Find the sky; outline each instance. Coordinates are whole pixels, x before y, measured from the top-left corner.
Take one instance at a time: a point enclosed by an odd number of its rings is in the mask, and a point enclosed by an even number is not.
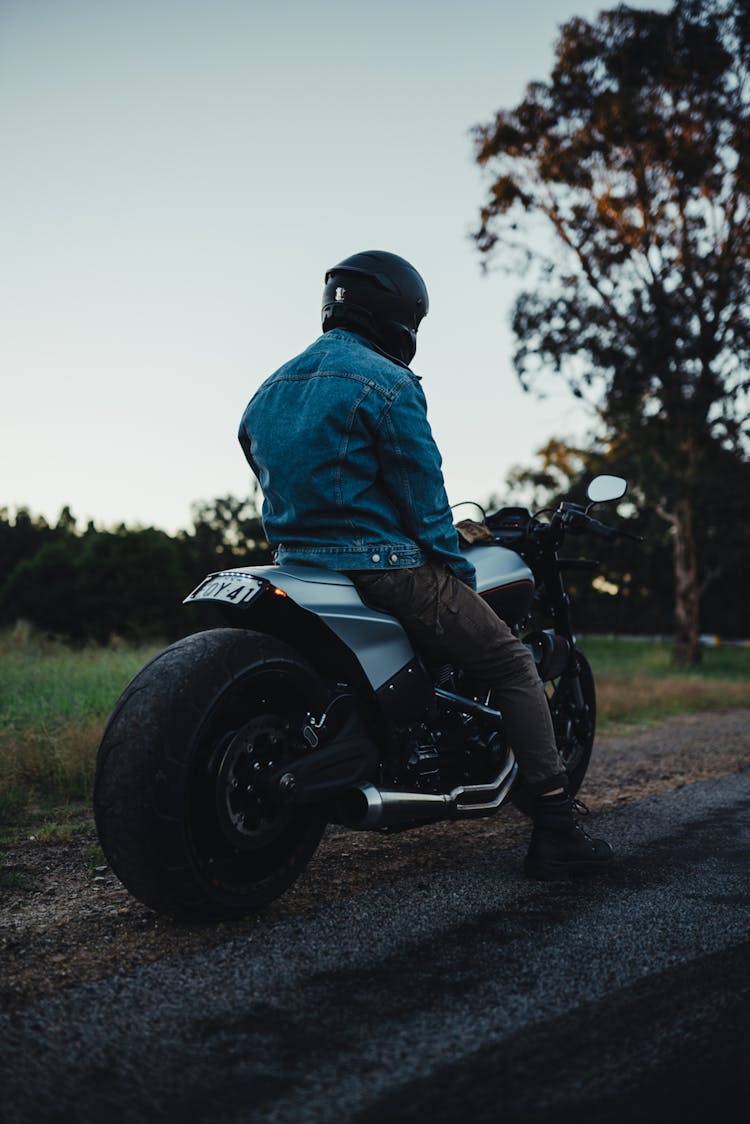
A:
[[[82,523],[189,527],[191,503],[227,494],[248,495],[251,479],[235,435],[244,406],[265,377],[320,334],[320,295],[326,268],[360,249],[387,249],[411,260],[426,280],[431,299],[412,369],[422,376],[451,504],[501,493],[510,467],[529,464],[550,436],[578,440],[591,422],[562,384],[542,400],[522,392],[513,369],[509,314],[523,280],[495,270],[484,276],[471,236],[488,183],[474,162],[470,129],[521,101],[527,82],[548,77],[560,24],[577,15],[592,19],[605,4],[588,0],[461,0],[264,0],[0,0],[0,507],[26,507],[54,522],[66,503]],[[668,2],[631,3],[666,11]]]

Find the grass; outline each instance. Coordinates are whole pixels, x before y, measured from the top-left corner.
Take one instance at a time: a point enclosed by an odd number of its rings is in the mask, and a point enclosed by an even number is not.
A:
[[[27,630],[19,629],[0,635],[0,821],[11,822],[21,813],[48,822],[44,837],[60,839],[69,828],[71,814],[60,814],[59,807],[90,800],[96,751],[106,719],[126,684],[157,651],[158,647],[127,648],[121,645],[76,650],[38,637]],[[654,721],[677,713],[750,705],[750,650],[725,648],[705,649],[703,666],[697,671],[676,671],[671,665],[668,644],[587,637],[580,644],[592,663],[597,683],[600,731],[635,722]]]
[[[585,637],[579,643],[593,668],[597,686],[598,726],[601,731],[630,724],[656,721],[681,713],[706,711],[738,707],[750,707],[750,649],[722,647],[704,649],[701,668],[685,670],[672,667],[670,645],[666,643],[599,637]]]
[[[126,648],[121,645],[76,650],[39,637],[26,630],[20,629],[0,635],[0,819],[6,819],[21,808],[30,810],[90,799],[96,752],[104,724],[123,688],[159,648]]]

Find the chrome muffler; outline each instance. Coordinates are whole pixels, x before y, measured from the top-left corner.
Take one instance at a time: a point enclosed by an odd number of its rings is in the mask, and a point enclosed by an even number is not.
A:
[[[509,750],[502,768],[495,780],[485,784],[458,786],[448,793],[435,794],[379,788],[371,783],[362,784],[346,793],[339,805],[339,814],[344,825],[357,830],[366,830],[431,822],[462,817],[488,815],[497,809],[506,798],[515,779],[518,768],[513,752]]]

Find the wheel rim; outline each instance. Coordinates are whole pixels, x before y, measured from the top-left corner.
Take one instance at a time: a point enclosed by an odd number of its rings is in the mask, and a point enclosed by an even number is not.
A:
[[[573,689],[570,681],[563,677],[557,681],[550,702],[550,707],[558,751],[568,774],[573,773],[589,754],[593,743],[594,725],[594,718],[589,701],[584,698],[584,705],[582,709],[572,695]],[[582,681],[581,687],[585,697],[586,689]]]
[[[188,787],[190,847],[195,866],[215,897],[230,900],[254,895],[268,879],[277,876],[280,865],[294,861],[293,856],[319,817],[311,810],[286,805],[262,782],[281,765],[308,750],[301,733],[308,713],[317,709],[313,691],[294,671],[270,668],[235,682],[217,701],[201,734]]]
[[[239,850],[249,852],[259,849],[278,839],[290,822],[291,810],[268,786],[268,777],[282,764],[291,759],[288,737],[289,723],[274,714],[264,714],[250,720],[231,738],[221,757],[215,780],[215,800],[219,824],[227,841]]]

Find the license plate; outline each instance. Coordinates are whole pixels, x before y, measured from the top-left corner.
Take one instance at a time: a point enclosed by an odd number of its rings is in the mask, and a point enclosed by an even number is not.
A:
[[[205,600],[225,602],[232,604],[246,604],[254,598],[263,588],[263,583],[257,578],[247,575],[224,574],[215,576],[208,579],[187,596],[186,602]]]

